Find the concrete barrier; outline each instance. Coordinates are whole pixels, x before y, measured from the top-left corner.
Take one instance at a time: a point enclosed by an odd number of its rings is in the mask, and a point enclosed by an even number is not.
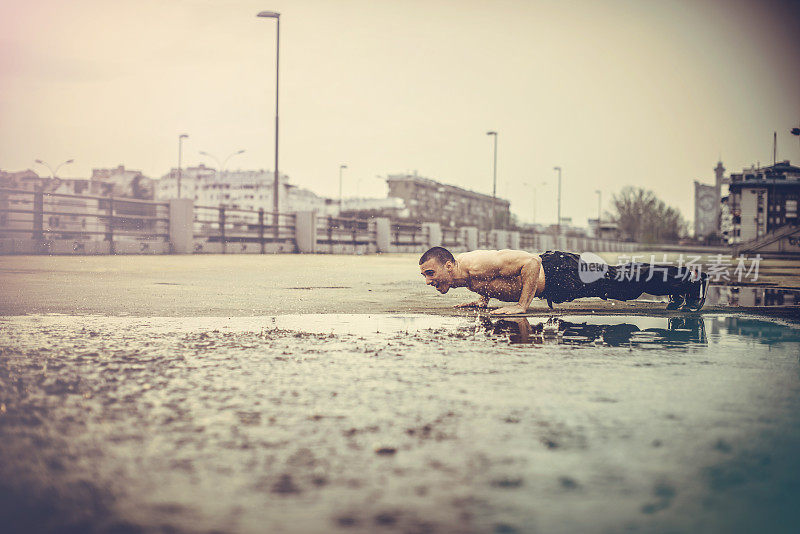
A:
[[[442,245],[442,234],[441,225],[438,223],[423,223],[422,226],[423,230],[427,235],[427,244],[428,248],[433,247],[437,247]]]
[[[465,246],[467,251],[474,250],[478,248],[478,231],[477,227],[462,227],[459,232],[460,240]]]
[[[172,248],[169,243],[155,241],[123,240],[118,240],[114,242],[115,254],[168,254]],[[93,253],[108,253],[106,251]],[[107,247],[109,243],[104,243]],[[77,253],[73,251],[72,253]]]
[[[186,254],[194,252],[194,237],[193,233],[194,213],[194,203],[192,199],[184,199],[173,199],[169,201],[169,229],[170,251],[174,254]]]
[[[29,255],[38,253],[38,245],[33,239],[1,238],[0,241],[0,255],[12,255],[16,254],[23,255]]]
[[[375,244],[377,252],[386,253],[391,251],[391,223],[389,218],[374,218],[375,228]]]
[[[317,221],[316,212],[297,212],[295,215],[295,239],[298,252],[303,253],[317,253]]]

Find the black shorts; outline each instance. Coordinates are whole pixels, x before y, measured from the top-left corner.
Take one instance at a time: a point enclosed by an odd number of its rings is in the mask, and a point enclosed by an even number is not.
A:
[[[540,255],[542,267],[545,274],[545,289],[540,298],[547,300],[549,305],[573,300],[579,298],[592,296],[606,298],[605,293],[606,288],[601,279],[589,284],[583,282],[579,275],[579,255],[572,253],[557,251],[548,251]]]
[[[554,303],[561,303],[584,297],[598,297],[604,299],[629,300],[637,298],[643,293],[654,295],[685,295],[699,290],[700,283],[696,276],[694,280],[689,269],[672,266],[660,266],[643,263],[630,263],[614,266],[610,265],[602,278],[589,283],[582,281],[580,275],[580,257],[573,253],[557,251],[548,251],[540,255],[545,277],[545,289],[540,298],[547,300],[550,307]]]

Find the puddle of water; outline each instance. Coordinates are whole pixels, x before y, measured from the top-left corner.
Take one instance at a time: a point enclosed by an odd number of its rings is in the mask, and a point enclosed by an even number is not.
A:
[[[644,347],[658,345],[666,347],[692,345],[707,346],[711,332],[716,342],[736,342],[739,336],[753,337],[761,342],[800,341],[800,328],[769,320],[737,316],[703,316],[693,315],[665,317],[606,315],[570,315],[554,317],[518,317],[496,318],[481,314],[471,317],[416,314],[300,314],[248,317],[194,317],[186,318],[164,317],[139,318],[131,317],[72,316],[53,314],[3,318],[3,323],[37,329],[48,328],[53,334],[74,332],[76,327],[83,329],[82,333],[92,336],[146,330],[150,336],[181,334],[217,334],[228,336],[243,334],[261,334],[269,336],[276,331],[321,335],[352,336],[369,341],[385,341],[388,336],[423,335],[430,343],[446,345],[456,339],[474,338],[478,341],[489,338],[514,344],[558,344]]]
[[[759,526],[775,516],[787,521],[798,497],[800,426],[800,327],[752,317],[715,315],[658,317],[603,315],[515,318],[389,314],[364,315],[320,314],[249,317],[154,318],[50,315],[0,318],[0,436],[6,461],[0,462],[0,489],[8,510],[19,510],[24,531],[50,531],[53,525],[73,526],[73,530],[112,530],[107,525],[144,530],[261,532],[265,531],[328,532],[344,525],[352,532],[372,532],[382,525],[401,531],[492,532],[496,525],[540,525],[543,532],[615,532],[635,523],[640,531],[732,531],[725,522],[739,509],[752,515]],[[674,494],[681,503],[710,503],[708,507],[666,507]],[[479,495],[484,519],[472,521],[476,501],[463,496]],[[576,512],[576,497],[594,505]],[[530,503],[547,502],[532,515]]]
[[[377,334],[411,333],[433,329],[445,329],[454,330],[469,323],[463,317],[451,317],[417,314],[296,314],[278,316],[269,318],[267,325],[278,329],[320,334],[326,334],[331,333],[337,335],[347,334],[368,337]]]
[[[707,346],[709,342],[707,331],[711,333],[716,342],[737,342],[737,336],[753,337],[764,343],[800,341],[800,329],[776,322],[744,317],[705,317],[693,315],[673,317],[575,315],[546,318],[492,318],[480,315],[473,318],[432,316],[419,314],[393,315],[308,314],[276,316],[267,319],[267,324],[276,329],[316,334],[352,335],[374,340],[389,334],[412,334],[430,331],[434,339],[444,344],[454,338],[463,338],[464,334],[485,335],[496,340],[505,340],[512,344],[559,344],[642,347],[653,346]]]
[[[692,344],[707,345],[705,320],[700,317],[651,318],[647,317],[625,318],[609,316],[570,316],[565,318],[556,317],[543,321],[532,322],[526,318],[512,318],[493,321],[488,320],[483,324],[487,331],[496,334],[506,334],[511,344],[540,344],[544,343],[589,344],[612,346],[653,344],[666,346]]]

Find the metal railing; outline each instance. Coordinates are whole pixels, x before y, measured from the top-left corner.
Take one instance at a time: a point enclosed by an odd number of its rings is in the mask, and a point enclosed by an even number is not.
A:
[[[428,241],[426,229],[419,224],[409,223],[391,223],[391,244],[394,246],[402,246],[425,247]]]
[[[491,249],[495,248],[492,241],[490,231],[478,231],[478,249]]]
[[[459,229],[451,227],[442,227],[442,246],[446,248],[456,248],[463,245],[463,244],[459,238]]]
[[[115,253],[115,241],[148,241],[169,242],[169,203],[137,199],[75,195],[0,188],[0,237],[12,237],[29,238],[39,242],[45,247],[53,240],[71,240],[76,242],[76,250],[80,249],[83,242],[92,240],[109,242],[109,253]]]
[[[520,233],[520,248],[523,250],[537,250],[540,248],[539,241],[537,234],[529,233]]]
[[[227,243],[240,243],[244,246],[248,243],[259,243],[261,253],[265,252],[267,243],[291,243],[294,247],[295,237],[295,215],[291,213],[282,213],[266,212],[262,210],[249,210],[220,206],[216,207],[204,206],[194,206],[193,225],[193,234],[195,241],[204,241],[208,243],[222,243],[222,253],[226,253]],[[203,250],[201,243],[195,243],[195,251]]]
[[[369,219],[346,218],[330,216],[317,217],[316,237],[318,245],[327,246],[329,252],[334,252],[335,245],[347,245],[352,246],[355,252],[359,246],[367,246],[375,241],[375,232],[374,227]]]

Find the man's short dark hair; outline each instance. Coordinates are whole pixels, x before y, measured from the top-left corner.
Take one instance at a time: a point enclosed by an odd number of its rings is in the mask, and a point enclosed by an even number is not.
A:
[[[433,247],[426,251],[420,258],[419,263],[421,265],[426,262],[433,258],[435,258],[439,264],[444,265],[448,261],[455,263],[455,259],[451,252],[445,248],[436,246],[438,247]]]

